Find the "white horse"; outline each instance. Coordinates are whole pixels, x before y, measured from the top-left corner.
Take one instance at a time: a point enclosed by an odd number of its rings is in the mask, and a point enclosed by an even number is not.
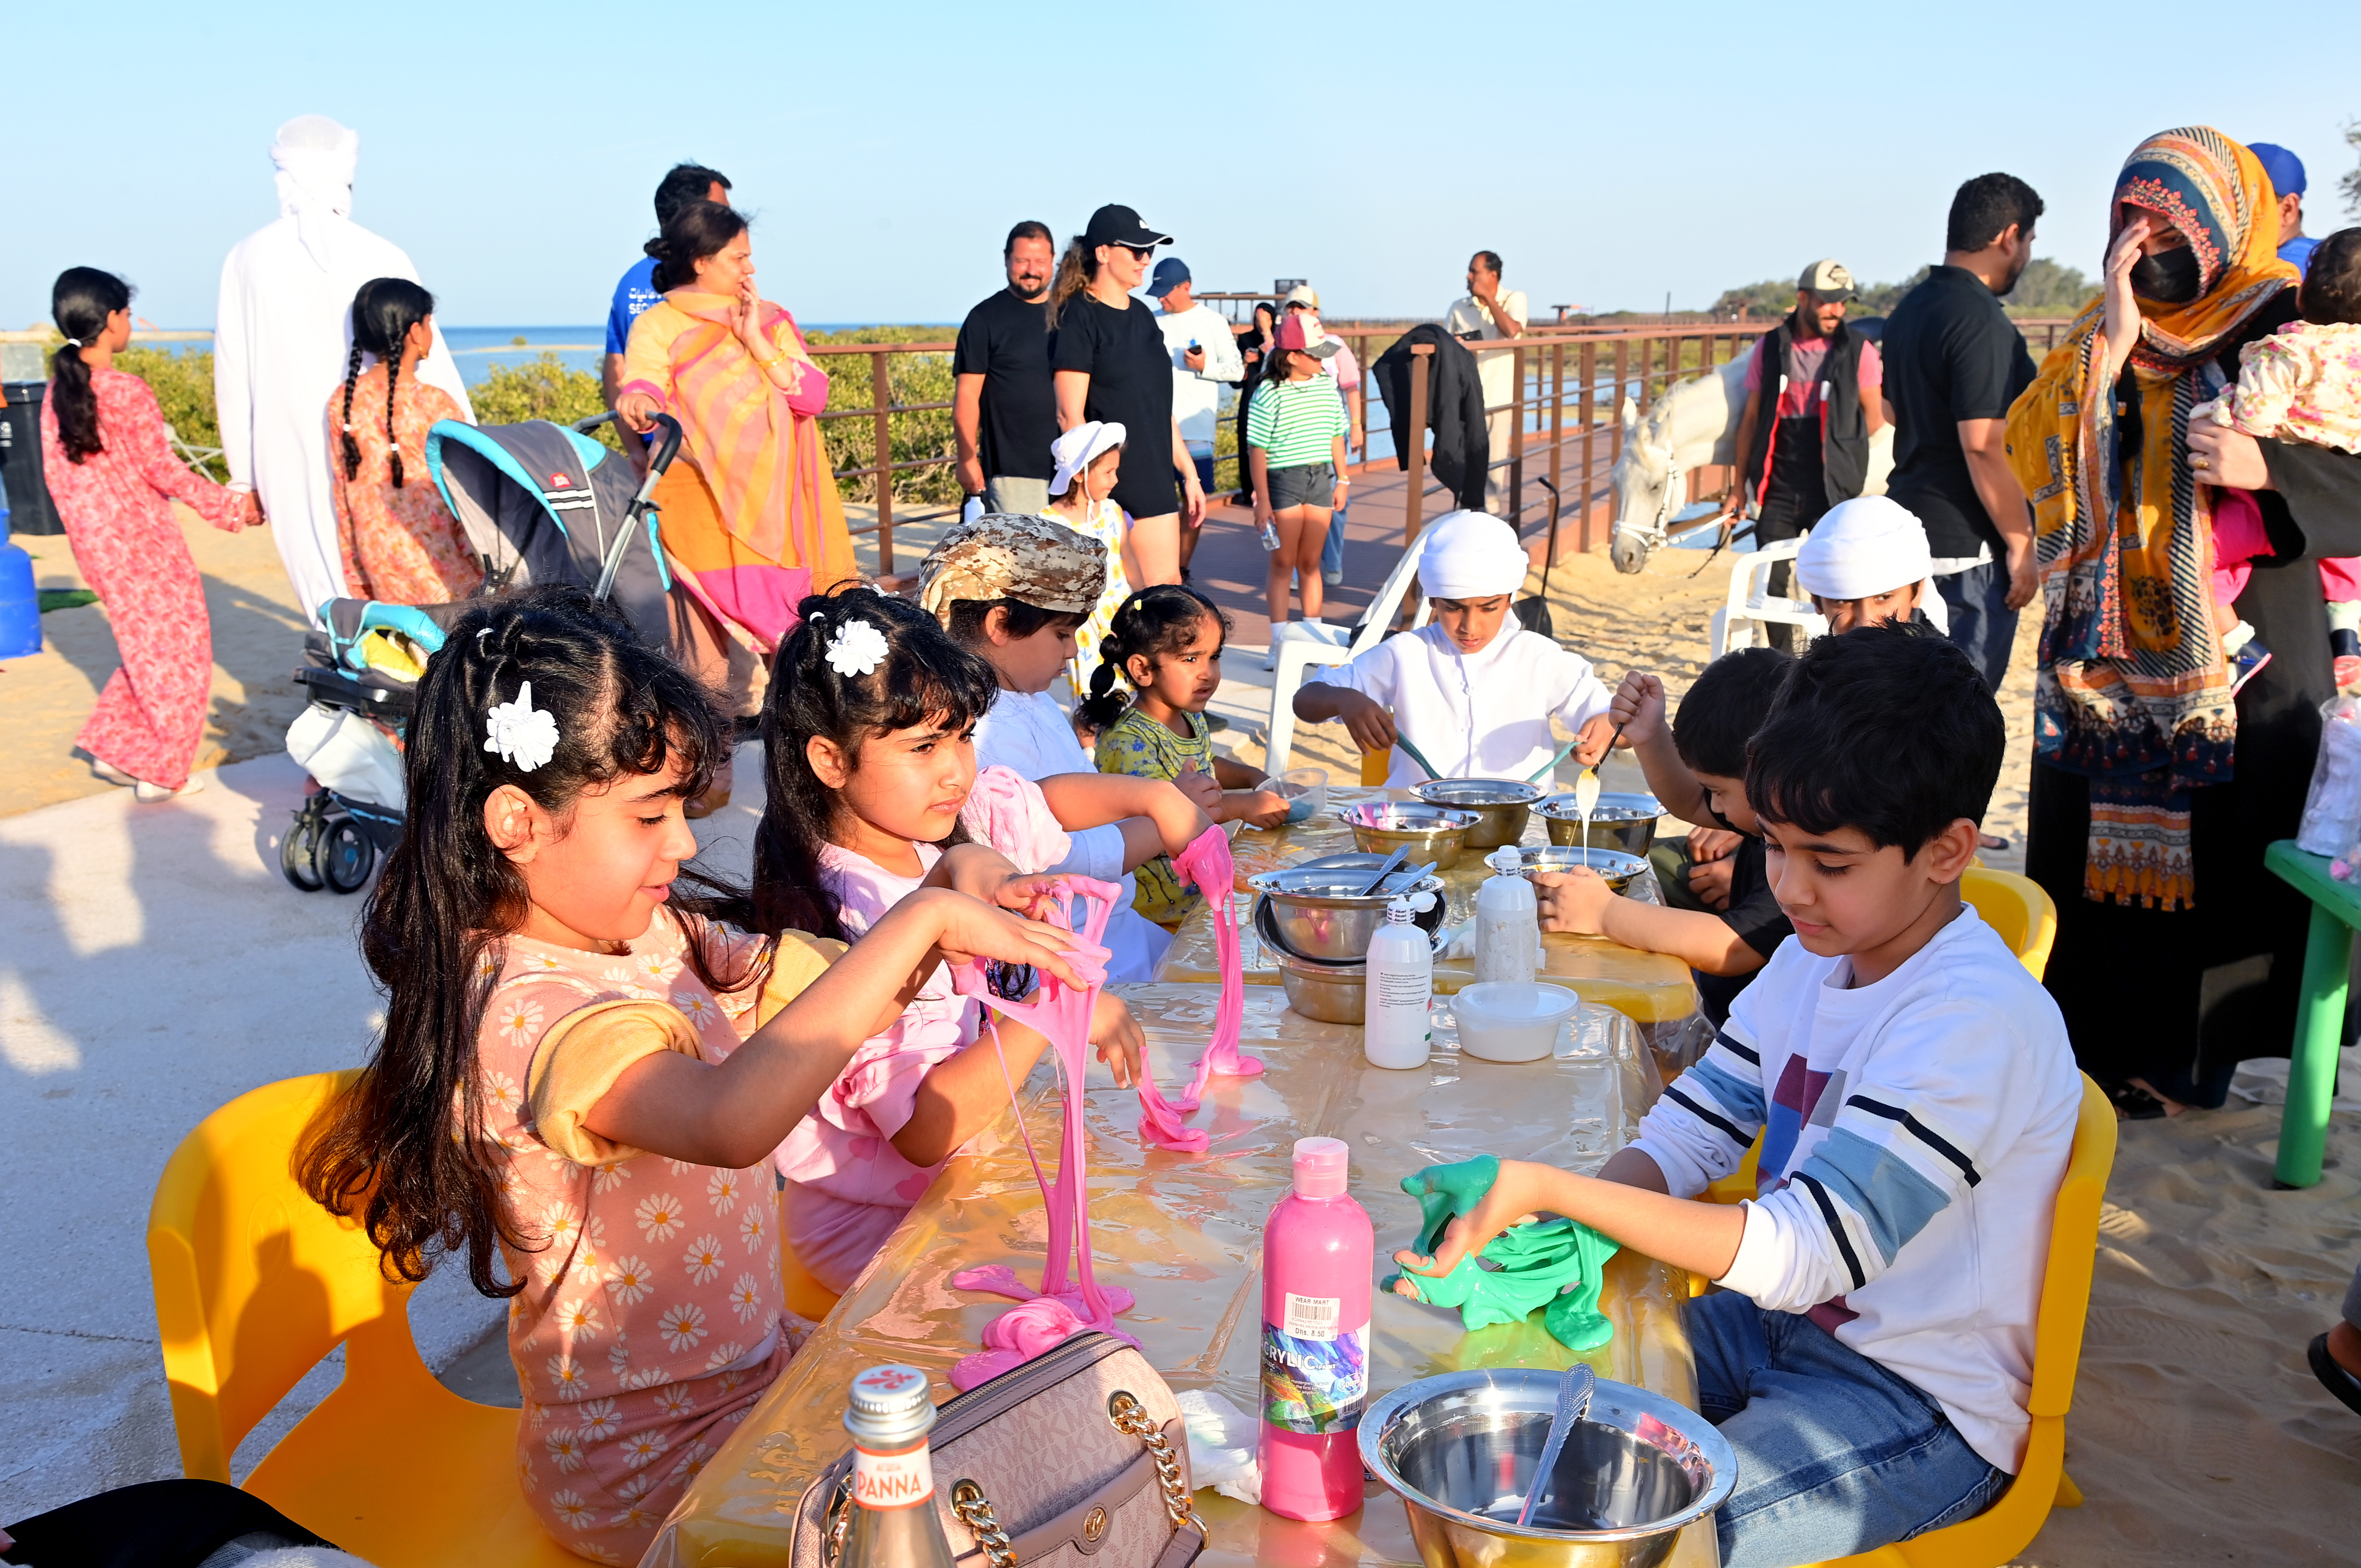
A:
[[[1707,374],[1676,384],[1654,403],[1643,421],[1629,395],[1622,398],[1619,411],[1624,445],[1609,476],[1616,503],[1609,554],[1620,572],[1636,573],[1651,551],[1664,544],[1670,524],[1686,504],[1686,474],[1698,466],[1736,464],[1735,436],[1746,400],[1745,376],[1755,348],[1751,345],[1743,355]],[[1864,494],[1883,494],[1892,466],[1892,425],[1872,436]]]

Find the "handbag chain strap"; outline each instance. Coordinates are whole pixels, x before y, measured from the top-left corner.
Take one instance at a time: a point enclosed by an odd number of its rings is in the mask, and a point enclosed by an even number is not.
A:
[[[1154,1464],[1168,1514],[1175,1531],[1192,1525],[1204,1534],[1205,1527],[1193,1510],[1192,1500],[1171,1445],[1131,1393],[1119,1389],[1110,1396],[1108,1406],[1111,1422],[1118,1431],[1141,1438]]]
[[[972,1478],[962,1478],[954,1485],[951,1495],[953,1511],[972,1533],[993,1568],[1016,1568],[1017,1559],[1010,1538],[999,1525],[992,1505],[980,1485]]]

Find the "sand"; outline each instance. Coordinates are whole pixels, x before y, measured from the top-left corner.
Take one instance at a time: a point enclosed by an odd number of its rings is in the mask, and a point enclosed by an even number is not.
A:
[[[115,657],[102,607],[45,616],[51,650],[0,667],[0,704],[12,735],[0,775],[0,1123],[12,1130],[0,1166],[12,1194],[38,1183],[57,1200],[0,1208],[0,1418],[16,1440],[0,1451],[0,1520],[22,1517],[102,1487],[174,1473],[140,1231],[157,1172],[180,1135],[228,1096],[261,1081],[357,1060],[376,1005],[350,943],[354,902],[295,893],[275,875],[276,839],[301,784],[280,742],[302,700],[291,682],[299,621],[268,534],[226,536],[185,518],[214,619],[214,695],[203,760],[247,759],[191,801],[138,808],[71,756],[71,738]],[[2361,1422],[2318,1387],[2303,1364],[2303,1343],[2329,1324],[2361,1248],[2361,1102],[2339,1102],[2323,1184],[2304,1193],[2269,1190],[2278,1106],[2235,1098],[2226,1111],[2126,1126],[2110,1191],[2067,1460],[2089,1503],[2056,1515],[2021,1562],[2044,1568],[2352,1561]],[[1653,668],[1679,691],[1704,663],[1706,616],[1728,590],[1727,557],[1692,578],[1701,554],[1666,552],[1637,577],[1618,576],[1601,554],[1563,560],[1552,585],[1560,633],[1616,680],[1627,667]],[[1993,864],[2020,863],[2033,638],[2027,629],[2004,693],[2012,747],[1989,825],[2012,841]],[[432,1362],[459,1382],[495,1311],[438,1277],[415,1312]],[[1258,762],[1268,696],[1257,645],[1235,645],[1225,659],[1224,747]],[[1356,773],[1336,726],[1301,730],[1296,758]],[[62,540],[27,540],[43,587],[80,586]],[[246,1464],[325,1387],[334,1369],[315,1373],[240,1455]],[[742,853],[748,814],[732,809],[702,835]],[[2275,1063],[2257,1063],[2240,1086],[2270,1100]]]

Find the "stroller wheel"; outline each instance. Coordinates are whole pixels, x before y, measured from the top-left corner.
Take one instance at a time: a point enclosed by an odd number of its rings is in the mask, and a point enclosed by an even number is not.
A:
[[[328,887],[340,894],[350,894],[364,885],[373,869],[378,853],[372,841],[350,817],[339,813],[325,818],[320,832],[317,863]]]
[[[281,866],[288,882],[301,892],[317,892],[324,886],[317,861],[322,827],[319,814],[308,806],[298,813],[281,839]]]

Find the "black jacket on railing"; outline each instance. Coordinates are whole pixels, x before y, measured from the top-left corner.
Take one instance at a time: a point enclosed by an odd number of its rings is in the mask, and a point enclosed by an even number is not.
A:
[[[1423,343],[1434,345],[1428,389],[1427,422],[1436,437],[1429,458],[1434,477],[1453,492],[1462,509],[1483,510],[1490,457],[1484,397],[1475,356],[1463,343],[1434,323],[1414,327],[1389,347],[1373,367],[1393,434],[1398,466],[1407,471],[1408,441],[1421,438],[1411,427],[1412,346]]]

